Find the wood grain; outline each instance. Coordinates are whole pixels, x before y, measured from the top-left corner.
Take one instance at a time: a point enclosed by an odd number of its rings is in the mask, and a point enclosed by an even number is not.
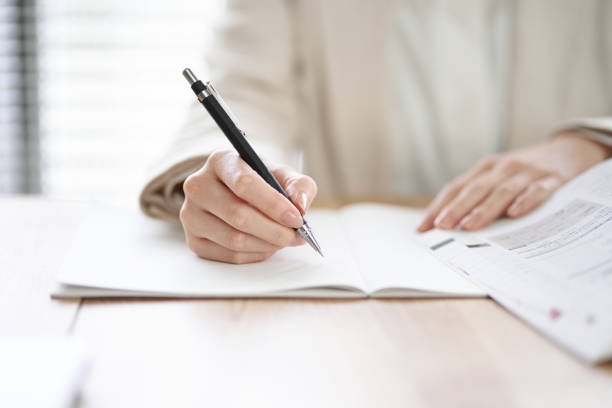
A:
[[[83,394],[81,407],[197,406],[446,407],[609,407],[612,400],[612,363],[593,367],[575,359],[488,299],[386,300],[92,300],[84,301],[75,320],[77,303],[49,300],[48,291],[78,221],[87,214],[86,206],[41,199],[1,199],[0,240],[3,250],[0,259],[0,332],[40,331],[65,333],[71,327],[71,336],[89,346],[96,361]]]
[[[74,335],[90,343],[98,343],[99,351],[95,372],[84,393],[84,407],[115,406],[129,399],[128,405],[179,406],[248,406],[455,407],[576,407],[605,407],[612,401],[612,363],[594,368],[571,357],[488,299],[443,300],[201,300],[179,301],[85,301]]]

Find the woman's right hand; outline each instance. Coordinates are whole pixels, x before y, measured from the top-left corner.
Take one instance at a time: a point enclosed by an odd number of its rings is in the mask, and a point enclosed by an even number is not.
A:
[[[180,218],[189,248],[201,258],[238,264],[257,262],[266,259],[282,247],[303,245],[304,242],[294,229],[302,226],[302,216],[309,207],[317,192],[316,183],[309,177],[299,173],[286,166],[267,165],[295,205],[294,205],[269,185],[233,151],[224,150],[212,153],[202,168],[188,177],[183,185],[185,200],[180,212]]]

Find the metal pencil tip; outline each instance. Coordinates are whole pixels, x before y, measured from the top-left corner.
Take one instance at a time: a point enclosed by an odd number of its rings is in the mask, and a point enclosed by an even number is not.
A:
[[[314,250],[322,257],[324,257],[323,253],[320,246],[305,219],[302,227],[298,229],[298,232],[303,239],[308,243],[310,247]]]
[[[316,252],[322,257],[324,257],[324,255],[320,246],[312,233],[311,231],[310,235],[312,243],[311,244],[311,245]]]
[[[312,235],[309,235],[311,236],[307,239],[305,239],[309,246],[322,257],[324,257],[324,255],[320,247]]]
[[[197,81],[199,80],[197,78],[189,68],[185,68],[182,72],[183,75],[190,85],[191,85]]]

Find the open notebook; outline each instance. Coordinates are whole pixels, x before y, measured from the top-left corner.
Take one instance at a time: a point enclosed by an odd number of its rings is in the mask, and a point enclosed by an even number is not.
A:
[[[314,210],[308,213],[309,221],[326,255],[323,259],[307,246],[283,249],[265,262],[245,265],[232,265],[200,259],[188,250],[180,228],[146,218],[137,213],[113,212],[95,214],[81,226],[57,278],[58,284],[52,295],[56,297],[337,297],[451,297],[486,296],[483,291],[435,258],[427,247],[419,243],[415,229],[421,215],[420,211],[380,205],[363,204],[346,207],[340,210]]]

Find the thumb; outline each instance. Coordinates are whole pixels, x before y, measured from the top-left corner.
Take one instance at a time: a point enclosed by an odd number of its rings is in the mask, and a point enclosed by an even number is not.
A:
[[[287,166],[282,166],[272,169],[272,173],[277,179],[293,203],[300,211],[302,215],[306,213],[317,193],[317,186],[313,179],[310,177],[300,173]]]

